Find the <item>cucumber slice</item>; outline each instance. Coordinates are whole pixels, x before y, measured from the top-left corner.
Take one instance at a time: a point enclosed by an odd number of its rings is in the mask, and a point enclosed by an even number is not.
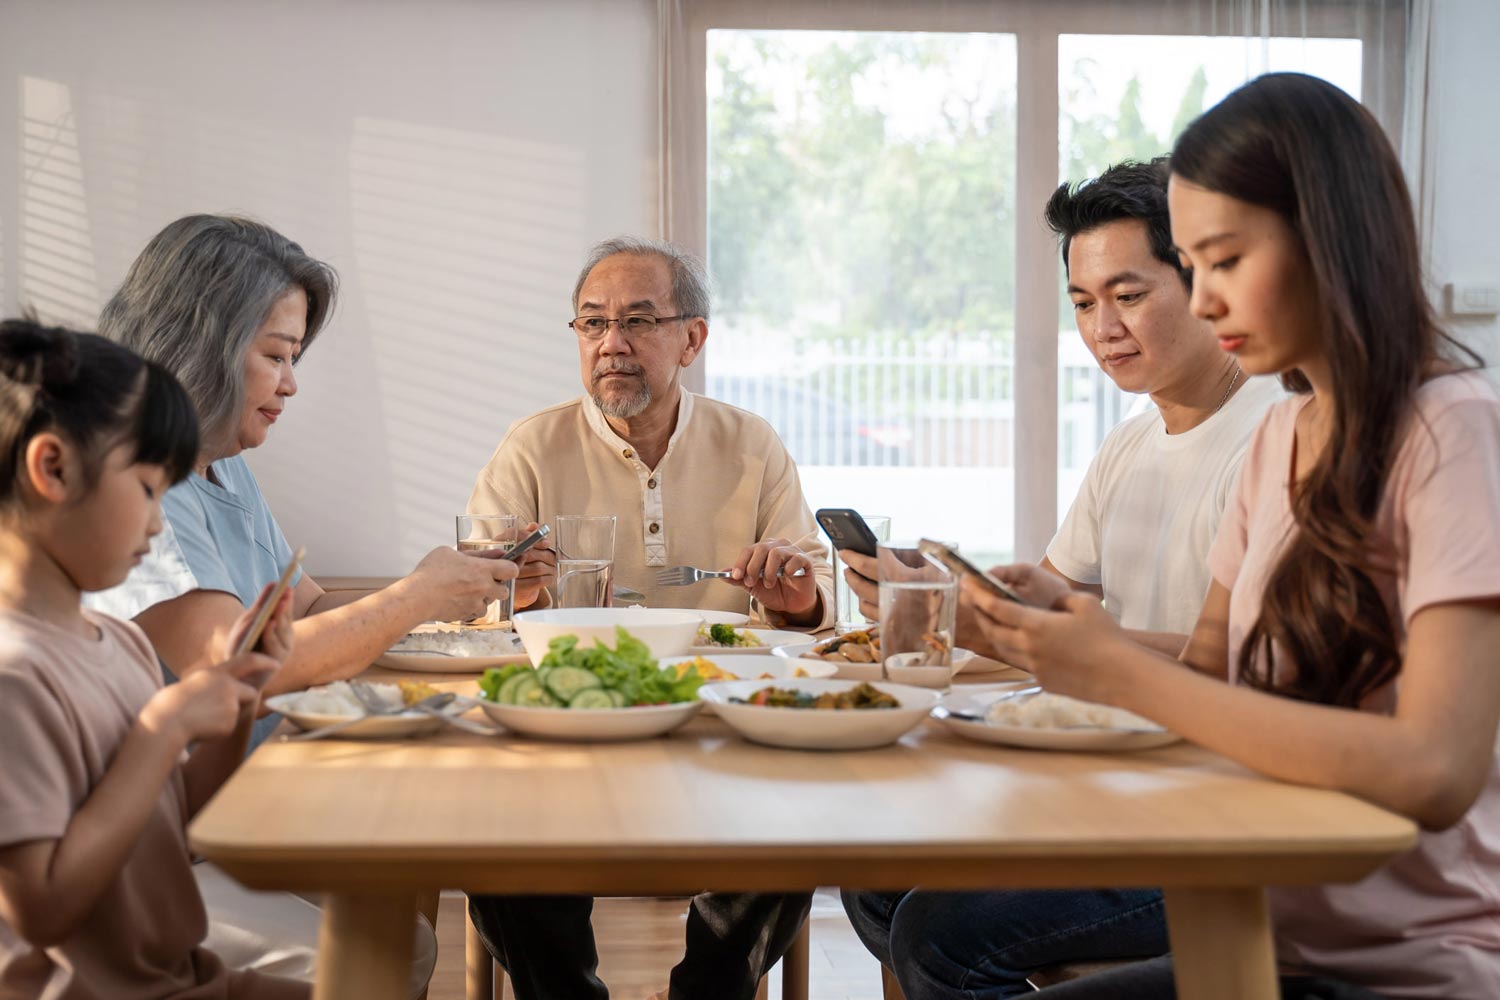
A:
[[[522,679],[512,691],[513,700],[511,704],[524,707],[543,707],[557,704],[556,699],[544,688],[536,670],[525,674],[520,675]]]
[[[527,669],[519,672],[506,679],[497,690],[495,700],[502,704],[518,704],[516,694],[522,684],[528,681],[535,683],[534,670]]]
[[[605,692],[611,700],[613,707],[622,708],[627,706],[627,699],[623,692],[611,689]]]
[[[587,688],[577,693],[568,704],[569,709],[611,709],[616,707],[610,692],[606,691],[601,688]]]
[[[547,689],[562,702],[570,704],[575,696],[586,690],[602,688],[601,680],[592,672],[578,667],[558,666],[549,670],[542,679]]]

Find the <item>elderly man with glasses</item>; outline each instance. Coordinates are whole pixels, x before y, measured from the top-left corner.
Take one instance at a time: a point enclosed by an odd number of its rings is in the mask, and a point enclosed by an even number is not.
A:
[[[522,419],[512,426],[477,480],[468,508],[472,514],[516,514],[526,521],[546,521],[559,514],[616,515],[615,583],[643,592],[648,606],[748,611],[753,599],[765,617],[778,626],[814,630],[832,624],[832,573],[791,457],[769,424],[757,416],[681,388],[681,373],[701,352],[708,335],[709,296],[706,269],[693,255],[669,243],[621,236],[594,246],[575,286],[573,319],[586,395]],[[688,917],[686,955],[670,975],[671,1000],[751,1000],[759,980],[791,945],[810,907],[810,895],[703,894],[694,898]],[[589,897],[472,897],[471,914],[490,951],[509,972],[518,998],[606,998],[608,993],[598,977]],[[731,579],[671,588],[657,582],[661,569],[681,565],[732,572]]]

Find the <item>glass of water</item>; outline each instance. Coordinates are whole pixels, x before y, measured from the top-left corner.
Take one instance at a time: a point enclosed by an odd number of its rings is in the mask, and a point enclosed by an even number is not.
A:
[[[879,553],[880,638],[885,677],[890,681],[924,687],[946,689],[951,685],[953,644],[958,600],[958,579],[946,570],[927,561],[911,547],[880,546]]]
[[[518,515],[466,515],[456,516],[456,544],[458,551],[468,553],[496,551],[509,551],[523,536],[523,523]],[[513,590],[503,598],[492,602],[480,618],[472,620],[470,624],[496,625],[505,629],[510,629],[513,610]]]
[[[844,575],[845,566],[837,549],[833,549],[831,561],[835,579],[835,631],[839,634],[868,627],[870,624],[859,611],[858,601],[846,582]],[[891,533],[891,519],[887,516],[866,516],[862,517],[878,541],[888,541]]]
[[[616,520],[614,515],[568,515],[554,516],[555,546],[558,555],[557,576],[558,607],[565,608],[607,607],[612,605],[614,548]]]

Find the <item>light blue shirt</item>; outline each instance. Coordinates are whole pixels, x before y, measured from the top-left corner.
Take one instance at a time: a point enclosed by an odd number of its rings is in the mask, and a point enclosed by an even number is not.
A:
[[[242,457],[236,456],[212,464],[218,484],[196,474],[168,490],[162,501],[163,531],[152,540],[149,554],[131,571],[125,582],[107,590],[84,595],[84,606],[129,620],[152,606],[200,589],[228,593],[248,608],[265,585],[278,580],[293,552],[263,497],[253,475]],[[257,723],[253,746],[274,728],[280,716],[271,715]],[[292,583],[301,578],[300,568]]]

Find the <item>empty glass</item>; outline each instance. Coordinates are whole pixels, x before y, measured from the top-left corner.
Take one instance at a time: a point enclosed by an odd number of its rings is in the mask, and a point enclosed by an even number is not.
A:
[[[516,515],[466,515],[456,516],[456,544],[458,551],[469,553],[500,550],[508,552],[524,535],[522,519]],[[513,610],[513,591],[509,591],[505,597],[490,603],[484,615],[472,620],[470,624],[497,625],[505,629],[510,629]]]
[[[557,595],[559,608],[609,607],[613,601],[613,572],[616,517],[612,515],[556,515],[553,520],[558,561]]]
[[[885,677],[893,682],[945,689],[951,685],[953,644],[958,598],[958,580],[946,570],[927,561],[912,547],[883,545],[878,549],[880,620],[880,635]]]
[[[858,602],[844,578],[844,566],[837,549],[833,549],[831,562],[835,578],[835,631],[839,634],[868,627],[869,623],[859,611]],[[886,516],[864,516],[864,520],[879,542],[890,539],[891,519]]]

